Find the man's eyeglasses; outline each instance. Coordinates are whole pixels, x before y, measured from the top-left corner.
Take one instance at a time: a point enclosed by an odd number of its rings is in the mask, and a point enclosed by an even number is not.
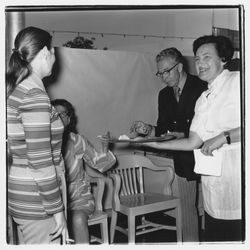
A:
[[[175,65],[168,69],[166,69],[162,72],[157,72],[156,75],[158,77],[163,78],[163,76],[168,76],[170,74],[171,70],[175,68],[179,63],[178,61]]]
[[[66,118],[64,117],[69,116],[69,113],[66,111],[61,111],[63,112],[58,112],[58,114],[60,117],[61,118]]]

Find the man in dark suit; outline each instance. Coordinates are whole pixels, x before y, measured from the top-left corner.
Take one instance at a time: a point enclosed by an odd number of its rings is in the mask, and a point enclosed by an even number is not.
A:
[[[160,52],[156,57],[157,68],[158,70],[156,74],[167,86],[160,91],[158,98],[158,115],[157,126],[153,126],[140,121],[134,122],[131,128],[131,132],[135,132],[139,135],[150,137],[151,136],[160,136],[167,133],[174,135],[178,138],[188,137],[189,133],[189,130],[194,113],[194,109],[196,101],[203,91],[207,89],[207,83],[202,81],[197,77],[189,74],[185,71],[184,66],[185,65],[183,55],[175,48],[168,48]],[[182,208],[183,232],[183,240],[195,242],[199,241],[198,222],[198,217],[196,204],[197,190],[197,181],[200,177],[194,173],[194,156],[193,151],[174,151],[173,154],[174,164]]]

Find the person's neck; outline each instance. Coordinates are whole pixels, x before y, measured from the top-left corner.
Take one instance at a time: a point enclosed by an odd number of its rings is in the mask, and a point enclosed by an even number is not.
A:
[[[41,69],[41,64],[39,60],[38,59],[40,58],[35,57],[31,63],[30,64],[30,65],[32,69],[32,73],[42,80],[44,76],[43,75]]]
[[[180,78],[177,86],[181,89],[183,89],[184,86],[187,78],[187,73],[186,72],[182,72],[180,75]]]
[[[32,69],[32,74],[36,75],[38,78],[42,80],[42,77],[40,73],[38,72],[40,71],[35,71],[37,70]]]

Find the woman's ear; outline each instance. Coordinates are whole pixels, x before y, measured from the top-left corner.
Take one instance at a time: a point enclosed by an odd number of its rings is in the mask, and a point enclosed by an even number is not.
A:
[[[44,46],[42,50],[40,51],[43,57],[46,58],[49,52],[48,48],[46,47],[48,46]]]

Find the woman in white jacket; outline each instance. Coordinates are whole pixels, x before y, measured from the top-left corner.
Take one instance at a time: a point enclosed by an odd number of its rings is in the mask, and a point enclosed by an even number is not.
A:
[[[205,216],[205,241],[239,241],[243,240],[242,232],[241,197],[241,128],[240,76],[239,72],[231,72],[225,69],[226,64],[230,61],[233,55],[233,48],[229,39],[222,36],[202,36],[194,41],[193,48],[196,68],[199,78],[208,82],[208,90],[204,92],[196,102],[195,113],[190,129],[190,133],[188,138],[172,140],[173,141],[145,143],[146,145],[154,148],[172,150],[191,150],[198,149],[195,153],[195,170],[202,174],[202,189],[204,202]],[[210,167],[216,168],[219,174],[214,175],[211,171],[207,163],[212,159],[213,158],[215,166]]]

